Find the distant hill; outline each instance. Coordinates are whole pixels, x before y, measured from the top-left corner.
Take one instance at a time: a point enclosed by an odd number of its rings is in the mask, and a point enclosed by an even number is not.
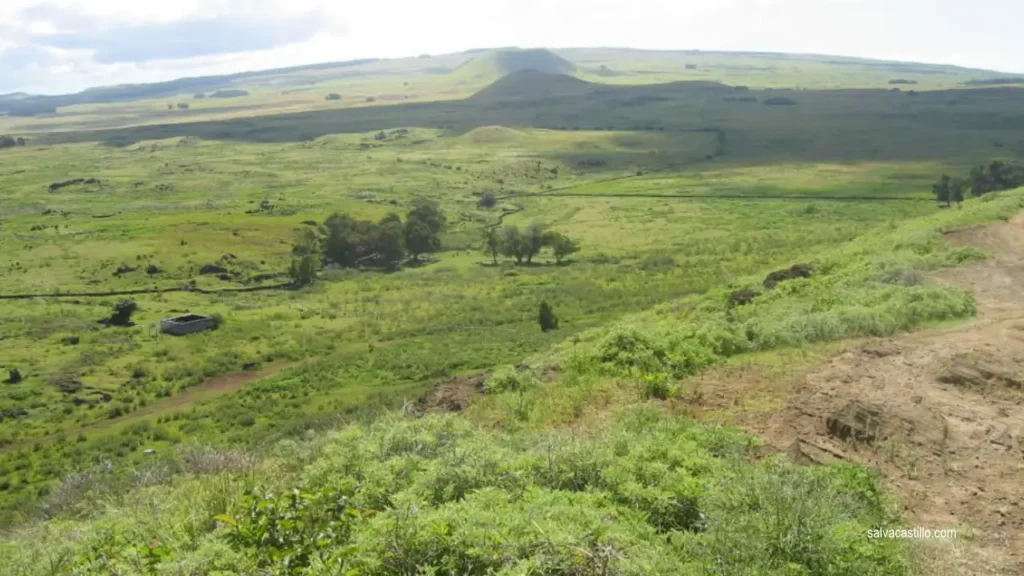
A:
[[[32,96],[21,93],[0,96],[0,113],[7,113],[13,115],[28,116],[53,112],[55,108],[74,105],[130,101],[148,98],[166,97],[231,87],[239,81],[306,71],[352,67],[375,62],[375,58],[342,62],[336,62],[214,76],[183,78],[171,81],[143,84],[131,84],[103,87],[90,88],[75,94],[47,96],[36,95]]]
[[[600,86],[567,75],[528,69],[513,72],[502,77],[473,96],[472,100],[478,101],[519,99],[524,100],[531,100],[565,96],[578,96],[588,94],[600,88]]]
[[[499,78],[515,72],[526,70],[538,71],[550,74],[571,74],[576,70],[576,66],[568,60],[546,49],[501,49],[483,53],[473,58],[456,69],[455,73],[461,76],[469,78]]]

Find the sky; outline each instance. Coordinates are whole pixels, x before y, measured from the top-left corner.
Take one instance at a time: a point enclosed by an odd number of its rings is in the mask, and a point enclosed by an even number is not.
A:
[[[343,0],[0,0],[0,94],[18,91],[46,94],[67,93],[93,86],[154,81],[361,58],[387,58],[456,52],[473,48],[516,46],[525,48],[610,47],[754,51],[810,53],[947,64],[1024,73],[1024,36],[1018,28],[1024,20],[1024,0]]]

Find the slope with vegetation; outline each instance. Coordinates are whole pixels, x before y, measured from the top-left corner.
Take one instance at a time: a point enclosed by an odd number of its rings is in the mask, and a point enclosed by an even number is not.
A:
[[[0,303],[0,369],[0,501],[6,534],[0,564],[22,574],[361,573],[532,574],[920,574],[910,544],[865,538],[868,528],[898,527],[905,520],[878,476],[852,463],[802,469],[783,457],[766,457],[756,437],[677,414],[689,400],[680,383],[737,360],[766,361],[846,338],[882,336],[973,316],[977,302],[964,290],[928,282],[926,272],[983,259],[979,250],[942,243],[943,231],[1011,216],[1023,206],[1017,162],[1024,151],[1016,87],[953,89],[981,73],[955,69],[777,55],[506,50],[285,72],[294,81],[324,75],[324,86],[282,95],[273,73],[189,88],[205,90],[184,112],[163,100],[126,102],[195,121],[130,127],[98,107],[90,118],[39,118],[18,125],[0,156]],[[219,329],[179,338],[159,334],[159,320],[188,313],[214,316]],[[914,93],[888,89],[893,78],[919,82]],[[238,90],[248,96],[222,99],[205,94]],[[754,70],[768,61],[788,74]]]

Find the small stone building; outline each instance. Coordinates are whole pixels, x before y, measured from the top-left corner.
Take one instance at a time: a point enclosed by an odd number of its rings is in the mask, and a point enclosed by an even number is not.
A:
[[[163,333],[179,336],[215,329],[218,325],[214,318],[206,316],[194,314],[188,314],[182,316],[166,319],[161,322],[160,326]]]

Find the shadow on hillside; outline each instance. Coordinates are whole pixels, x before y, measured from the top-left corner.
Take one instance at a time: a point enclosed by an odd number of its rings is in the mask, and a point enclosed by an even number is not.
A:
[[[1019,135],[1024,126],[1024,90],[1013,88],[938,91],[915,94],[888,90],[758,91],[712,83],[688,82],[649,86],[610,86],[591,84],[563,76],[538,73],[515,73],[463,101],[385,105],[353,109],[314,111],[214,121],[47,134],[39,138],[38,144],[100,142],[112,146],[128,146],[140,141],[190,136],[206,139],[258,143],[304,142],[333,133],[361,133],[396,127],[445,129],[457,135],[478,127],[497,125],[560,130],[604,130],[672,133],[705,132],[717,135],[711,150],[699,152],[699,158],[720,157],[728,161],[758,163],[782,159],[822,161],[907,160],[992,155],[994,148],[1024,147]],[[674,150],[660,150],[654,141],[651,154],[673,154]],[[791,101],[786,105],[766,105],[766,101]],[[605,168],[598,164],[590,168],[600,172]],[[619,163],[609,162],[609,171]]]

